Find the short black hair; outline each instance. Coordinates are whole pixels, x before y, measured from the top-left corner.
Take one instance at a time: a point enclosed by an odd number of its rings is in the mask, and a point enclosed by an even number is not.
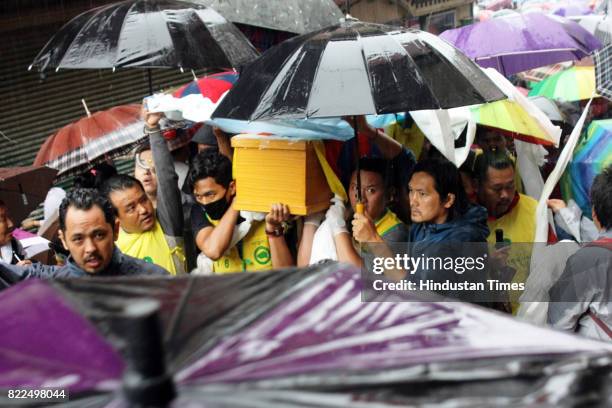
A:
[[[115,167],[107,163],[101,163],[88,170],[82,173],[75,177],[74,184],[74,188],[90,188],[99,189],[106,180],[116,175],[117,171]]]
[[[139,180],[131,176],[124,174],[119,174],[110,178],[104,182],[100,189],[101,193],[110,201],[110,194],[115,191],[121,191],[138,186],[144,192],[144,188]]]
[[[383,181],[384,188],[387,189],[391,184],[389,166],[387,161],[383,159],[379,158],[365,157],[359,158],[359,165],[360,171],[366,171],[376,173],[380,175]],[[356,171],[356,167],[353,171],[354,174]]]
[[[515,165],[507,151],[497,150],[493,151],[484,151],[475,158],[473,169],[474,177],[481,182],[487,180],[487,173],[489,168],[492,168],[500,170],[508,168],[512,168],[515,169]]]
[[[456,217],[464,214],[468,211],[470,204],[466,193],[465,192],[459,171],[454,164],[446,159],[438,158],[431,158],[419,162],[413,167],[412,175],[418,172],[423,172],[434,178],[434,188],[438,193],[441,200],[445,200],[450,193],[456,197],[454,203],[449,210],[448,217],[449,221]]]
[[[99,207],[105,215],[105,221],[113,227],[116,219],[116,213],[109,200],[96,189],[77,188],[69,192],[63,200],[59,208],[59,229],[65,232],[66,224],[66,215],[69,208],[75,208],[81,210],[88,210],[95,206]]]
[[[606,229],[606,230],[612,228],[612,165],[610,165],[594,178],[591,189],[591,202],[595,213],[602,227]]]
[[[215,150],[205,150],[196,155],[193,161],[188,176],[188,181],[190,189],[193,191],[194,186],[197,181],[210,177],[214,178],[215,182],[223,187],[228,188],[230,183],[232,180],[232,164],[229,158]]]
[[[7,207],[5,203],[1,198],[0,201],[0,207]]]

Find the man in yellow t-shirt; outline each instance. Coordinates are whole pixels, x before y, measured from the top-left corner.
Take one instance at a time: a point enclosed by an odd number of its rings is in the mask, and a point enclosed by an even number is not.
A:
[[[148,135],[157,176],[157,208],[154,207],[141,182],[135,178],[127,175],[119,175],[112,177],[103,184],[101,190],[116,210],[121,225],[117,241],[117,245],[124,254],[161,266],[173,275],[186,273],[183,236],[183,214],[181,196],[178,186],[178,177],[174,169],[174,163],[158,124],[162,114],[144,112],[145,124],[144,132]]]
[[[488,224],[490,233],[488,238],[489,242],[495,242],[495,229],[502,229],[504,239],[510,242],[533,242],[535,235],[535,228],[536,224],[535,213],[537,201],[530,197],[518,193],[516,189],[514,163],[504,150],[486,151],[476,157],[474,167],[475,183],[477,194],[478,203],[486,208],[488,212]]]
[[[496,250],[492,255],[493,259],[508,267],[500,270],[512,273],[513,276],[503,276],[504,280],[520,283],[526,282],[530,264],[532,245],[535,238],[537,201],[530,197],[517,192],[515,182],[515,168],[513,162],[505,151],[486,151],[476,157],[474,169],[478,202],[488,210],[488,225],[490,232],[487,239],[488,243],[495,243],[500,237],[505,242],[514,245]],[[512,291],[509,296],[515,313],[518,306],[519,291]],[[554,233],[549,239],[554,242]]]

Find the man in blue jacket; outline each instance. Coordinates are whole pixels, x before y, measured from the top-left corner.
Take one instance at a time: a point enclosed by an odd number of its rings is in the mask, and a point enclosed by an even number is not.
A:
[[[427,159],[416,164],[409,182],[410,213],[412,224],[410,228],[410,253],[413,258],[427,259],[427,266],[420,265],[417,270],[411,272],[408,278],[419,285],[423,282],[484,283],[489,275],[486,263],[488,252],[486,241],[489,231],[487,224],[487,212],[485,208],[470,204],[464,189],[458,169],[450,162],[444,159]],[[488,293],[484,292],[456,290],[452,289],[442,291],[436,290],[440,295],[477,303],[485,303],[491,300]],[[483,264],[481,269],[474,267],[478,259]],[[467,258],[472,259],[470,268],[465,267]],[[436,262],[441,259],[444,264]]]
[[[108,200],[93,189],[76,189],[68,194],[60,206],[59,213],[59,236],[64,246],[71,253],[65,265],[60,267],[38,264],[34,264],[23,267],[0,264],[0,272],[12,282],[31,277],[50,278],[70,278],[91,276],[152,275],[168,275],[167,271],[156,265],[139,260],[123,254],[115,247],[118,231],[118,225],[113,207]]]

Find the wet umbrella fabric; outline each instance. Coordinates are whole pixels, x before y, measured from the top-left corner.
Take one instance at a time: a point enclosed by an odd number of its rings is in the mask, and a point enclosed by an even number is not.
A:
[[[439,36],[461,50],[481,66],[494,68],[506,76],[530,69],[560,62],[580,59],[585,57],[602,46],[601,42],[577,23],[554,16],[549,16],[539,13],[527,13],[483,22],[445,31]]]
[[[0,328],[13,352],[22,356],[18,362],[0,352],[1,388],[36,387],[64,382],[72,401],[79,401],[84,406],[115,406],[120,398],[120,371],[125,365],[80,317],[89,319],[126,361],[126,342],[134,327],[116,324],[118,305],[127,304],[146,297],[160,302],[160,318],[169,369],[177,382],[178,398],[172,406],[221,406],[219,392],[231,400],[282,398],[291,406],[317,401],[322,390],[337,396],[328,406],[346,406],[346,397],[361,395],[374,405],[383,402],[435,402],[442,391],[447,403],[476,395],[488,406],[502,396],[510,398],[525,394],[524,404],[535,393],[543,393],[554,380],[545,374],[571,355],[578,353],[577,359],[593,352],[608,353],[612,348],[599,343],[532,326],[462,303],[425,302],[380,294],[382,302],[361,302],[362,281],[359,270],[333,263],[316,267],[257,273],[242,273],[210,277],[81,279],[57,282],[29,281],[0,294],[4,307]],[[424,392],[415,400],[400,390],[417,383]],[[485,380],[489,385],[486,392],[463,386]],[[57,309],[67,320],[48,317]],[[56,367],[47,363],[49,359],[66,360]],[[527,374],[541,381],[530,381],[527,386],[522,375]],[[564,387],[559,393],[577,392],[575,387]],[[42,331],[51,325],[52,340]],[[595,390],[596,397],[606,390]],[[16,324],[13,314],[23,322]],[[79,364],[65,364],[79,359]],[[41,332],[40,338],[30,335]]]
[[[594,55],[595,65],[596,89],[599,94],[609,100],[612,100],[612,44],[609,44]]]
[[[238,72],[228,71],[206,76],[190,82],[172,93],[172,96],[181,100],[179,101],[174,101],[182,114],[183,118],[195,122],[202,122],[210,119],[210,116],[237,80],[238,76]]]
[[[333,0],[312,0],[308,1],[298,0],[198,0],[198,2],[207,5],[232,22],[237,23],[298,34],[302,34],[320,29],[338,23],[343,14]]]
[[[143,131],[144,123],[140,118],[141,105],[135,104],[115,107],[105,111],[96,112],[64,127],[46,140],[40,148],[34,162],[35,165],[45,165],[58,170],[58,175],[65,175],[81,171],[88,167],[92,167],[99,161],[105,161],[122,155],[128,152],[146,136]]]
[[[213,114],[213,118],[256,120],[279,118],[335,117],[349,115],[392,113],[421,109],[447,108],[487,102],[504,98],[503,93],[467,58],[458,50],[429,33],[348,19],[337,25],[290,39],[269,50],[241,72],[241,77]]]
[[[529,96],[543,96],[553,100],[565,102],[570,102],[590,99],[596,95],[595,88],[595,70],[593,66],[574,66],[549,77],[538,83],[531,89]]]
[[[51,187],[58,170],[42,166],[29,166],[26,167],[0,168],[0,197],[6,204],[14,224],[19,225],[39,204],[45,200],[47,192]]]
[[[192,2],[177,0],[128,0],[92,9],[74,18],[61,28],[37,55],[30,67],[43,71],[48,67],[58,69],[68,68],[73,69],[85,68],[90,69],[129,67],[150,68],[173,67],[183,69],[238,67],[251,61],[257,57],[257,52],[240,31],[211,8]]]
[[[595,176],[599,174],[606,168],[612,164],[612,119],[592,121],[588,128],[586,135],[582,136],[574,150],[572,158],[560,182],[562,192],[564,200],[568,201],[574,199],[583,212],[583,214],[590,215],[591,211],[590,190]]]

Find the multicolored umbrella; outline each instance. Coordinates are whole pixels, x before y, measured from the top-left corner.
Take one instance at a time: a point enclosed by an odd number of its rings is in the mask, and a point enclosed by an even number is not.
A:
[[[547,78],[572,66],[572,62],[564,62],[535,68],[519,73],[518,75],[520,78],[530,82],[539,82]]]
[[[489,68],[484,70],[492,81],[507,95],[508,99],[485,104],[471,108],[472,116],[477,124],[495,129],[517,139],[532,143],[546,145],[558,145],[561,132],[560,128],[553,125],[549,118],[502,75],[494,69]]]
[[[495,129],[514,138],[528,142],[533,143],[552,146],[555,142],[535,119],[521,106],[513,101],[505,100],[483,105],[472,109],[472,113],[476,122],[480,125]]]
[[[59,175],[64,175],[81,171],[86,167],[94,166],[98,161],[105,161],[123,155],[129,151],[146,136],[143,131],[143,123],[140,116],[141,105],[135,104],[115,107],[105,111],[97,112],[64,127],[46,140],[40,148],[33,165],[46,165],[57,170]]]
[[[238,73],[232,71],[227,71],[197,79],[181,87],[171,94],[176,98],[182,99],[176,103],[180,108],[183,118],[196,122],[202,122],[210,119],[210,116],[227,93],[238,79]]]
[[[536,84],[530,92],[528,96],[544,96],[551,99],[567,102],[585,100],[597,95],[595,89],[595,70],[593,66],[575,66],[558,73]]]
[[[445,31],[439,36],[463,51],[467,56],[483,67],[493,67],[506,76],[530,69],[563,61],[569,61],[583,58],[601,47],[601,42],[577,23],[554,16],[550,16],[539,13],[526,13],[497,19],[493,19],[483,22]]]
[[[574,199],[585,215],[590,217],[591,211],[590,194],[590,190],[594,177],[602,171],[603,169],[612,164],[612,119],[592,121],[587,131],[586,135],[582,136],[574,150],[573,157],[568,166],[561,180],[561,191],[565,200]]]

